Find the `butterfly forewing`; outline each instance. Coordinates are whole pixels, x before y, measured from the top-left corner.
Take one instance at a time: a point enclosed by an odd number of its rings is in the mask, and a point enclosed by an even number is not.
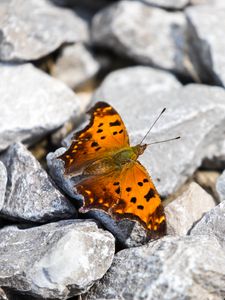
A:
[[[59,157],[65,162],[65,173],[68,174],[75,173],[79,171],[91,162],[96,160],[118,149],[129,146],[129,140],[126,128],[120,116],[115,109],[108,104],[104,102],[99,102],[87,113],[91,114],[91,119],[89,124],[82,130],[76,133],[74,137],[73,141],[70,147],[63,155]]]

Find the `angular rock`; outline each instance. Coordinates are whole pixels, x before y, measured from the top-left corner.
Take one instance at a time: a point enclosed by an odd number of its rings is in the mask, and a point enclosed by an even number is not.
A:
[[[130,1],[124,0],[114,4],[104,9],[95,15],[92,24],[92,39],[95,44],[102,47],[107,47],[124,56],[126,56],[140,63],[155,66],[184,74],[189,73],[186,69],[186,62],[187,58],[185,53],[186,43],[186,21],[184,15],[179,12],[167,12],[161,9],[149,6],[140,1]]]
[[[205,235],[215,237],[224,249],[225,249],[225,221],[224,223],[225,215],[225,200],[218,205],[203,216],[203,217],[194,227],[191,231],[191,235],[202,236],[200,235]]]
[[[216,188],[216,184],[218,177],[219,179],[220,173],[217,171],[203,170],[199,170],[195,173],[194,178],[194,180],[205,190],[210,194],[211,194],[216,201],[218,204],[219,202],[219,197],[218,192]]]
[[[5,194],[6,190],[7,178],[7,172],[4,164],[0,161],[0,210],[1,210],[4,204]]]
[[[0,231],[0,262],[1,266],[0,275],[0,285],[19,292],[45,299],[66,299],[75,295],[85,292],[92,286],[94,282],[102,277],[111,265],[114,254],[115,247],[114,238],[110,233],[98,228],[94,222],[89,220],[84,221],[80,220],[67,220],[28,229],[20,229],[15,226],[10,226],[6,227]]]
[[[23,141],[28,144],[32,144],[37,140],[60,127],[69,120],[73,121],[81,114],[81,106],[80,101],[72,91],[61,82],[53,78],[29,64],[19,65],[3,64],[0,64],[1,81],[0,86],[1,109],[0,110],[0,151],[5,149],[11,144],[18,141]]]
[[[215,202],[213,198],[207,193],[196,183],[192,182],[187,189],[180,196],[170,203],[165,207],[165,211],[167,220],[167,233],[171,235],[178,235],[182,236],[187,234],[194,224],[207,212],[211,209],[215,207]]]
[[[46,172],[40,165],[39,163],[25,147],[22,144],[18,143],[11,146],[0,158],[7,168],[8,178],[4,202],[0,214],[6,218],[17,220],[25,220],[37,222],[42,222],[74,216],[76,217],[76,210],[65,197],[56,188]]]
[[[68,195],[72,198],[77,198],[77,196],[75,193],[74,187],[75,181],[74,183],[73,178],[66,177],[64,174],[64,164],[62,160],[56,158],[58,157],[64,153],[66,149],[62,147],[53,152],[48,153],[46,160],[50,176],[51,176],[57,185],[58,186]]]
[[[73,89],[83,84],[95,76],[99,70],[100,66],[98,62],[93,55],[93,54],[84,44],[79,43],[64,47],[52,70],[52,75],[58,79],[62,81],[71,88]]]
[[[7,61],[25,61],[38,59],[52,52],[64,43],[83,41],[87,40],[88,32],[87,23],[74,12],[67,9],[59,8],[50,3],[50,1],[44,0],[37,1],[33,0],[10,0],[8,1],[2,1],[0,5],[0,59]]]
[[[189,38],[192,42],[190,44],[190,52],[193,61],[193,65],[195,66],[200,78],[205,82],[214,83],[218,85],[225,85],[225,61],[224,57],[225,45],[224,37],[225,17],[225,10],[218,6],[204,5],[200,5],[191,7],[186,10],[186,14],[188,21],[188,30]]]
[[[216,189],[219,195],[220,201],[221,201],[225,200],[225,170],[220,177],[218,179],[216,185]]]
[[[175,299],[194,299],[198,300],[207,299],[215,299],[217,300],[225,298],[225,266],[224,262],[225,258],[225,254],[215,238],[203,237],[187,236],[189,237],[168,237],[152,242],[145,246],[123,250],[116,254],[112,266],[103,278],[90,289],[83,299],[89,300],[106,299],[158,299],[162,300]]]
[[[189,4],[189,0],[144,0],[142,1],[148,4],[160,7],[167,9],[181,9],[185,7],[185,6]]]
[[[124,76],[123,70],[111,74],[105,79],[100,87],[93,96],[94,103],[100,100],[109,102],[120,114],[127,128],[132,146],[139,143],[153,122],[164,107],[168,108],[145,141],[145,143],[167,139],[171,137],[181,136],[181,140],[150,146],[140,158],[140,160],[148,170],[159,192],[162,196],[166,196],[174,192],[186,181],[201,164],[202,161],[205,157],[211,159],[224,141],[225,111],[225,92],[223,88],[207,86],[199,84],[191,84],[184,87],[167,89],[160,91],[157,88],[155,94],[151,87],[148,80],[137,79],[132,72],[130,76]]]

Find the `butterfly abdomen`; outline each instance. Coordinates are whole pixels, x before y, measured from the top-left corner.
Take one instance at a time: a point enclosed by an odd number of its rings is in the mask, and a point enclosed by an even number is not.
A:
[[[86,167],[83,172],[83,175],[106,175],[113,171],[114,171],[114,165],[113,161],[111,157],[107,157],[105,158],[99,159],[93,162]]]

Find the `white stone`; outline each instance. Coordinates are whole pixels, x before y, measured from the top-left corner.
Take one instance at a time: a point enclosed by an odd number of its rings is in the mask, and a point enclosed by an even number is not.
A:
[[[10,226],[6,227],[0,231],[0,262],[1,266],[0,275],[0,285],[23,293],[45,299],[66,299],[86,291],[92,286],[94,282],[102,277],[111,265],[115,249],[115,244],[113,236],[108,232],[98,228],[95,222],[90,220],[67,220],[27,229],[20,229],[15,226]]]
[[[80,43],[76,43],[78,44],[71,45],[64,47],[54,66],[52,70],[52,75],[56,78],[62,81],[71,88],[74,89],[80,86],[95,76],[99,70],[100,66],[98,62],[93,55],[93,54],[87,47]]]
[[[69,120],[73,121],[81,114],[81,104],[79,98],[64,84],[58,80],[51,77],[30,64],[18,65],[13,65],[2,63],[0,66],[0,97],[1,101],[0,118],[0,151],[5,149],[14,142],[23,141],[28,144],[31,144],[54,130],[58,129]]]
[[[44,0],[34,1],[36,0],[8,0],[0,2],[0,60],[13,61],[19,60],[26,61],[38,59],[54,51],[64,43],[83,41],[87,40],[88,36],[88,27],[87,22],[82,19],[74,12],[68,9],[56,7],[50,1]]]
[[[132,1],[122,0],[102,10],[94,16],[92,27],[92,37],[93,41],[96,45],[109,48],[120,54],[131,58],[139,63],[156,66],[161,68],[175,71],[183,74],[187,74],[186,62],[187,58],[186,53],[186,20],[184,16],[181,12],[170,12],[144,4],[142,1]]]
[[[165,211],[167,223],[167,233],[173,235],[178,235],[182,236],[187,234],[194,224],[207,212],[214,207],[215,207],[215,203],[214,199],[197,184],[193,182],[188,187],[182,194],[170,203],[165,207]]]

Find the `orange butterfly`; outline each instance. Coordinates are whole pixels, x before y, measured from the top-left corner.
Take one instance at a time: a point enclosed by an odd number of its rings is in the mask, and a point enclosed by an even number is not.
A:
[[[80,210],[84,212],[94,209],[98,209],[103,210],[116,219],[126,218],[137,221],[142,224],[145,229],[152,234],[161,235],[165,233],[166,225],[164,210],[158,193],[147,171],[137,159],[145,151],[147,144],[139,144],[133,147],[130,146],[129,139],[126,128],[120,116],[113,107],[103,102],[99,102],[87,113],[91,114],[91,119],[89,124],[82,130],[77,132],[69,149],[62,155],[59,158],[65,162],[65,174],[69,175],[82,174],[82,179],[76,186],[77,191],[84,196],[84,205]]]

